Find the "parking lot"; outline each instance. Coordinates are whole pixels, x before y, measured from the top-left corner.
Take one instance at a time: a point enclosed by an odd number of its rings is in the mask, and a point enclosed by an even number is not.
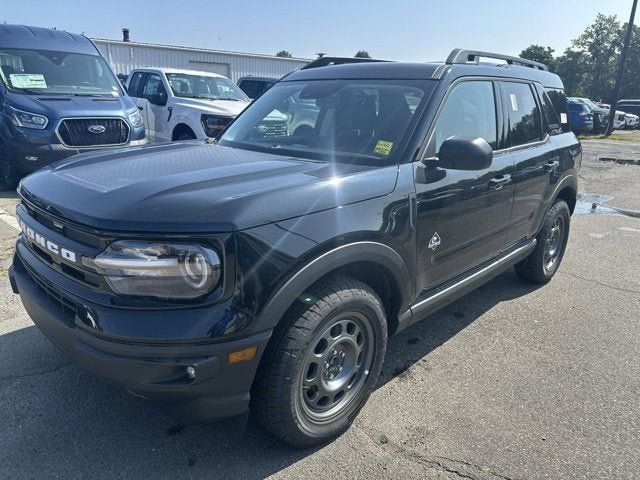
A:
[[[640,159],[640,143],[635,132],[633,141],[588,140],[583,143],[584,159],[580,177],[582,200],[573,219],[567,253],[558,275],[544,288],[531,287],[509,271],[463,299],[391,339],[379,385],[349,432],[323,448],[299,451],[277,443],[251,421],[242,439],[234,439],[220,426],[186,427],[175,423],[153,405],[109,385],[84,372],[55,349],[33,325],[9,287],[7,274],[17,230],[12,224],[16,199],[12,192],[0,193],[0,399],[0,468],[2,478],[265,478],[372,478],[638,478],[640,474],[640,412],[640,322],[640,219],[634,217],[640,209],[640,166],[616,160]],[[606,203],[592,211],[592,203]]]

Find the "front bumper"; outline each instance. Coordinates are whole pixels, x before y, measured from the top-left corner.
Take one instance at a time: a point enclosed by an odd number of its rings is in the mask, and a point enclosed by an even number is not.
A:
[[[43,167],[56,161],[61,160],[70,156],[89,151],[115,147],[106,147],[84,148],[80,149],[66,147],[58,143],[31,143],[8,139],[7,142],[10,158],[14,163],[20,173],[25,174],[32,173]],[[140,140],[133,140],[126,144],[117,148],[140,146],[146,145],[148,141],[147,137]]]
[[[26,310],[36,325],[52,343],[82,366],[96,375],[137,395],[157,402],[179,421],[185,423],[208,423],[248,412],[250,390],[262,354],[271,335],[271,330],[229,341],[186,343],[156,342],[134,342],[97,336],[80,321],[73,305],[86,305],[86,301],[58,288],[34,270],[16,253],[9,274],[13,291],[18,293]],[[257,354],[250,360],[229,364],[228,353],[257,345]],[[188,365],[195,368],[195,379],[188,378],[186,371]],[[107,307],[92,304],[85,306],[99,312]]]

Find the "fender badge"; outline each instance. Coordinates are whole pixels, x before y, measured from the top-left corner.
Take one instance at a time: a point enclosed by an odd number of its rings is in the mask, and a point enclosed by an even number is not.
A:
[[[432,249],[434,252],[441,243],[441,239],[437,232],[435,232],[428,244],[428,248]]]

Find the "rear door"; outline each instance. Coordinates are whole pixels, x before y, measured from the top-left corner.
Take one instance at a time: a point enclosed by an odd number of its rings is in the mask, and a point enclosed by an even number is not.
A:
[[[545,97],[540,98],[534,84],[522,81],[505,80],[500,82],[506,122],[507,138],[506,146],[513,158],[515,169],[512,177],[515,188],[511,224],[507,237],[507,244],[513,244],[523,238],[535,235],[546,206],[545,200],[551,177],[559,169],[560,159],[557,148],[548,129],[547,122],[543,120],[542,102],[549,103],[549,99]]]
[[[425,160],[414,164],[417,202],[417,272],[416,281],[419,290],[428,290],[495,256],[504,248],[511,211],[514,189],[509,177],[513,174],[513,156],[508,152],[500,151],[503,134],[501,109],[498,82],[490,80],[479,79],[462,81],[450,87],[437,115],[429,140]],[[483,138],[493,147],[494,155],[491,167],[482,170],[466,171],[438,167],[438,155],[441,144],[451,136],[470,139]]]

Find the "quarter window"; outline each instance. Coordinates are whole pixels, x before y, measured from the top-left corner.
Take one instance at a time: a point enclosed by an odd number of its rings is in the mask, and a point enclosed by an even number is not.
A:
[[[435,124],[432,138],[434,153],[438,153],[443,142],[449,138],[454,137],[472,139],[483,138],[495,149],[497,145],[497,130],[495,97],[492,81],[465,81],[453,87],[444,104]]]
[[[504,82],[503,85],[505,101],[508,113],[509,145],[513,147],[541,140],[542,136],[540,111],[534,96],[530,84],[511,82]]]

